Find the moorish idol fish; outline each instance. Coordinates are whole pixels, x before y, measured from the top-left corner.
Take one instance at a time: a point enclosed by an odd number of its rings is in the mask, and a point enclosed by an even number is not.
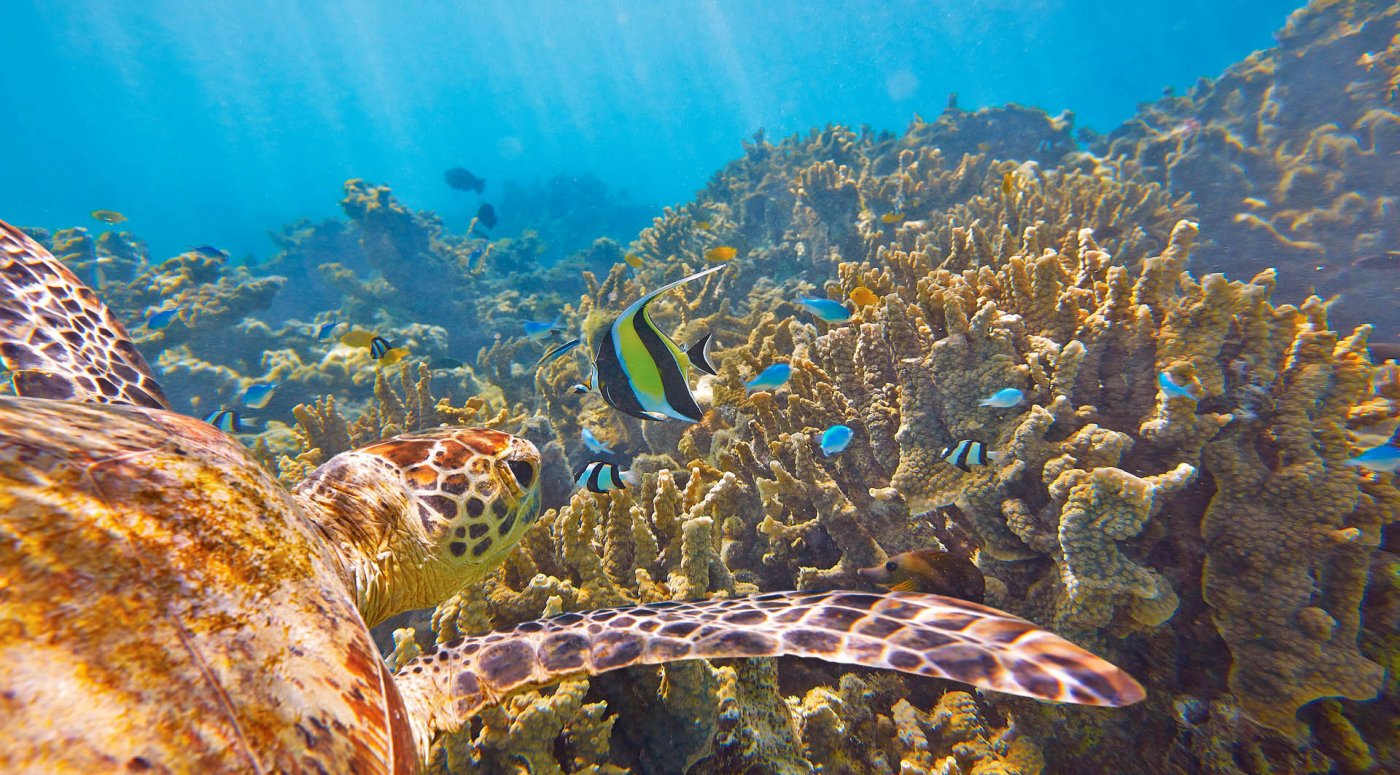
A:
[[[610,406],[630,416],[663,421],[672,419],[692,423],[699,422],[702,414],[689,387],[688,378],[691,364],[708,375],[717,373],[709,360],[710,335],[706,334],[687,351],[683,351],[656,327],[648,314],[648,305],[661,295],[684,284],[723,269],[721,264],[683,278],[645,295],[629,306],[616,318],[599,344],[588,384],[575,386],[574,392],[583,392],[596,388]]]
[[[586,464],[574,473],[574,479],[576,486],[595,493],[601,493],[624,488],[629,484],[635,485],[639,479],[633,472],[622,472],[616,464],[599,461],[594,461]]]
[[[923,549],[904,552],[889,558],[885,563],[858,571],[862,577],[895,591],[918,592],[949,596],[981,604],[985,599],[985,579],[982,572],[970,559],[939,550]]]
[[[249,432],[252,428],[253,423],[244,421],[242,415],[236,410],[218,409],[211,412],[203,418],[205,422],[209,423],[219,430],[231,434]]]
[[[981,441],[963,440],[954,445],[944,447],[939,453],[941,458],[946,462],[966,472],[971,472],[971,466],[984,466],[998,457],[1000,453],[987,451]]]
[[[545,352],[537,362],[538,367],[561,357],[580,345],[582,341],[580,338],[575,338],[561,344],[556,345]]]

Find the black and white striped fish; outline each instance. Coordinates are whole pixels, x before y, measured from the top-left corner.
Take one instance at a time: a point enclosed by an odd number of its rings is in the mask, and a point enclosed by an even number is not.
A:
[[[971,472],[971,466],[984,466],[997,459],[1001,453],[987,450],[982,442],[970,440],[962,440],[954,444],[943,448],[939,454],[944,461],[966,472]]]
[[[600,342],[594,360],[595,377],[586,388],[596,388],[609,405],[626,414],[643,419],[699,422],[702,414],[688,383],[690,365],[711,375],[717,372],[709,360],[710,335],[704,336],[687,351],[683,351],[654,325],[646,310],[650,303],[666,292],[724,268],[716,266],[668,284],[644,296],[626,308],[612,324]]]
[[[245,422],[239,411],[226,409],[218,409],[209,413],[202,419],[225,433],[234,434],[250,432],[253,426],[251,421]]]
[[[601,493],[624,488],[629,484],[636,484],[639,478],[631,471],[623,472],[616,464],[600,461],[592,461],[578,469],[574,474],[575,485],[595,493]]]

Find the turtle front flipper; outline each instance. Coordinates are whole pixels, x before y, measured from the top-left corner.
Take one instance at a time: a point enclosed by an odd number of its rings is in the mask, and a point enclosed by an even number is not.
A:
[[[1146,696],[1143,689],[1129,674],[1054,634],[997,609],[940,596],[915,593],[784,592],[732,599],[660,603],[565,614],[446,644],[407,663],[395,676],[424,757],[435,735],[455,730],[480,708],[518,689],[542,686],[579,675],[591,675],[635,665],[703,658],[800,656],[965,682],[982,688],[1049,701],[1113,707],[1135,704]]]
[[[147,363],[132,342],[126,330],[97,295],[38,243],[12,225],[0,220],[0,356],[13,377],[16,393],[21,396],[164,409],[171,408]]]

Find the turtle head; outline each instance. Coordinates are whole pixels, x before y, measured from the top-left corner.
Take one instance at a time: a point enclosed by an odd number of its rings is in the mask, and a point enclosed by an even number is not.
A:
[[[436,605],[466,585],[480,579],[501,562],[536,519],[539,509],[540,454],[531,442],[502,432],[476,428],[448,428],[398,436],[337,455],[310,475],[294,492],[312,518],[343,557],[347,580],[370,627],[398,612]]]

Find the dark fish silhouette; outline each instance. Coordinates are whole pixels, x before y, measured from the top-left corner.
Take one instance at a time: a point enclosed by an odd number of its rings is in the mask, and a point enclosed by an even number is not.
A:
[[[209,245],[201,245],[203,246],[191,247],[188,252],[196,253],[214,259],[227,259],[230,255],[228,251]]]
[[[493,229],[497,224],[497,217],[494,209],[492,205],[488,203],[482,204],[478,211],[477,217],[479,225],[487,229]]]
[[[980,569],[966,557],[931,549],[907,551],[890,558],[883,564],[859,570],[860,576],[895,591],[920,592],[953,597],[982,604],[985,593],[985,579]]]
[[[486,181],[476,176],[467,169],[460,167],[453,167],[444,173],[445,182],[451,188],[463,191],[474,191],[479,194],[483,192]]]

